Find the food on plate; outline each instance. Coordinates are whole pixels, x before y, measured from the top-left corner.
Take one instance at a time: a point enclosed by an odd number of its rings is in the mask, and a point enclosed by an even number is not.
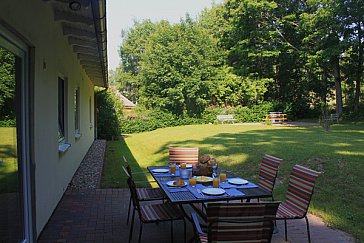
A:
[[[178,180],[173,182],[173,185],[178,186],[184,186],[185,184],[186,183],[182,180],[180,179]]]
[[[197,181],[202,182],[208,182],[212,180],[212,178],[207,176],[199,176],[195,179],[197,179]]]

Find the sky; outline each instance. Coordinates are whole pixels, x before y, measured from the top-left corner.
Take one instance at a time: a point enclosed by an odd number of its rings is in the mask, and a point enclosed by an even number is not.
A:
[[[192,18],[195,18],[205,7],[210,8],[213,2],[220,3],[224,0],[107,0],[107,20],[108,42],[108,63],[109,69],[115,70],[119,63],[118,49],[122,42],[121,35],[121,31],[133,27],[134,20],[139,20],[149,19],[154,22],[162,20],[167,20],[171,23],[178,23],[181,17],[185,17],[185,13],[189,13]]]

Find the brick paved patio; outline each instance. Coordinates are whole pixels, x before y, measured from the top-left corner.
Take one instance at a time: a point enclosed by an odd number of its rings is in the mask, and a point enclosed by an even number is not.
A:
[[[127,242],[129,233],[129,228],[126,224],[126,219],[129,196],[128,189],[95,189],[97,190],[75,191],[67,191],[41,235],[38,241],[39,243],[62,242],[76,243],[85,242]],[[322,243],[338,243],[355,242],[352,238],[345,233],[326,227],[319,218],[310,215],[311,236],[313,242]],[[142,242],[170,242],[170,223],[160,223],[158,224],[147,224],[143,229]],[[306,232],[306,228],[304,220],[295,220],[288,222],[289,231],[288,232],[289,241],[294,243],[307,242]],[[183,223],[176,221],[174,225],[175,235],[175,242],[183,242]],[[272,243],[277,243],[284,242],[284,234],[283,221],[278,222],[279,233],[273,235]],[[137,242],[137,238],[139,226],[137,219],[136,221],[133,242]],[[192,225],[187,222],[187,229],[188,239],[192,237]]]

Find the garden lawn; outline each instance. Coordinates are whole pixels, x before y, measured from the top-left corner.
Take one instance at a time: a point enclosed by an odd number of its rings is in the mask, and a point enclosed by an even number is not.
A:
[[[262,155],[267,153],[284,159],[279,169],[277,182],[274,190],[275,198],[283,201],[286,192],[290,171],[296,163],[321,172],[316,187],[310,207],[310,212],[323,218],[327,224],[350,233],[360,241],[364,241],[364,152],[364,123],[356,123],[354,124],[341,124],[333,125],[330,132],[326,132],[320,127],[295,127],[252,125],[196,125],[159,129],[155,131],[129,135],[122,141],[112,141],[108,142],[102,182],[102,187],[106,188],[115,187],[125,187],[126,178],[122,172],[122,155],[125,155],[135,171],[146,171],[147,166],[168,164],[168,147],[173,146],[198,146],[201,154],[209,154],[217,159],[220,168],[234,171],[245,178],[257,182],[257,173]],[[144,174],[136,179],[146,179],[148,174]]]
[[[17,170],[18,170],[16,150],[16,129],[11,127],[0,127],[0,159],[4,161],[0,165],[0,193],[16,192],[18,189]]]

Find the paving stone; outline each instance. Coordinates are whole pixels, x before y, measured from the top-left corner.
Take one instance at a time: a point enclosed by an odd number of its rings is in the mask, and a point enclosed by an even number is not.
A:
[[[129,200],[129,194],[128,189],[97,189],[99,178],[93,180],[96,185],[92,188],[88,187],[84,187],[83,183],[76,185],[76,179],[72,182],[45,228],[39,238],[38,243],[63,242],[88,243],[103,242],[127,242],[129,234],[129,225],[126,225],[126,219]],[[313,215],[309,215],[309,219],[311,232],[312,243],[355,243],[354,239],[344,232],[332,229],[326,226],[321,219]],[[143,227],[142,242],[170,242],[170,224],[167,222],[156,224],[148,224]],[[288,220],[288,242],[296,243],[307,242],[307,237],[305,220]],[[85,158],[93,165],[102,166],[102,160],[103,156],[90,156],[94,153],[105,153],[101,150],[106,148],[96,140],[97,147],[93,145]],[[278,233],[274,234],[272,238],[272,243],[284,243],[284,221],[277,221]],[[174,222],[174,238],[176,243],[183,242],[183,222]],[[132,243],[138,241],[139,223],[136,216]],[[192,238],[193,232],[192,225],[187,221],[187,240]],[[82,170],[80,169],[76,172],[81,176]],[[92,162],[92,159],[101,160],[97,162]],[[83,168],[89,168],[85,164]],[[94,176],[100,176],[100,173]]]

